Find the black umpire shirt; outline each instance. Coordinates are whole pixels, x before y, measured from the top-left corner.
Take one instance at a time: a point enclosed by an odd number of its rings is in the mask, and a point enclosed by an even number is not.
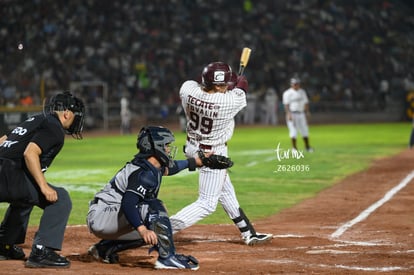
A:
[[[26,170],[26,167],[23,154],[27,146],[30,142],[34,142],[41,148],[42,152],[40,156],[41,167],[43,172],[45,172],[64,145],[65,131],[61,123],[56,114],[49,114],[47,115],[41,114],[29,118],[7,134],[7,140],[0,145],[0,158],[13,160],[19,166]]]

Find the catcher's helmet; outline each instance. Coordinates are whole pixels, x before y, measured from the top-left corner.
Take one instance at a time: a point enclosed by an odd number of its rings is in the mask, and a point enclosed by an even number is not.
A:
[[[231,80],[232,76],[232,71],[231,67],[227,64],[222,62],[214,62],[209,64],[205,67],[204,68],[202,72],[202,84],[206,87],[210,87],[213,85],[228,85]]]
[[[173,133],[168,129],[164,127],[158,126],[148,126],[141,129],[138,135],[137,142],[137,147],[141,154],[152,156],[156,157],[159,162],[164,166],[172,167],[176,151],[175,147],[171,145],[175,140]],[[165,150],[168,145],[171,150]]]
[[[82,100],[74,96],[69,92],[65,92],[54,95],[49,101],[49,103],[44,106],[44,112],[49,114],[55,111],[60,111],[69,110],[73,112],[75,116],[74,120],[70,127],[64,131],[68,134],[72,135],[75,139],[82,139],[81,133],[83,130],[85,109]]]

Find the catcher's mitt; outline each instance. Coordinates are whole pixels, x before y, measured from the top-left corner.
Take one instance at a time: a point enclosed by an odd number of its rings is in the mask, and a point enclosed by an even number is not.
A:
[[[233,161],[229,158],[224,156],[213,154],[208,157],[205,156],[203,151],[199,150],[198,152],[198,156],[201,160],[204,166],[208,167],[212,169],[225,169],[229,168],[233,166]]]

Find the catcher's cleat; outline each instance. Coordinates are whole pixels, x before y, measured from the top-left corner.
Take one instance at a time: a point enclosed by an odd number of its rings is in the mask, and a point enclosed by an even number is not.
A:
[[[256,234],[252,235],[249,236],[244,238],[244,242],[248,245],[254,245],[263,243],[268,242],[273,238],[273,236],[272,234],[260,233],[256,232]]]
[[[70,261],[66,257],[59,255],[53,250],[49,248],[42,246],[38,246],[34,245],[32,249],[31,253],[28,259],[25,263],[25,267],[32,268],[66,268],[70,267]]]
[[[115,250],[116,246],[115,246],[109,241],[108,241],[103,240],[95,244],[88,249],[88,254],[92,256],[96,259],[101,261],[105,263],[111,264],[118,263],[119,261],[119,257],[117,253],[113,252]]]
[[[22,260],[25,258],[25,254],[23,251],[23,249],[15,245],[1,244],[0,245],[0,261],[3,260]]]
[[[140,247],[146,244],[142,238],[137,240],[102,240],[98,243],[94,245],[89,248],[88,253],[96,259],[101,261],[105,263],[112,264],[119,262],[119,257],[117,252],[123,251],[129,249]]]
[[[167,258],[161,258],[159,257],[155,264],[154,268],[157,269],[183,269],[198,270],[199,268],[198,260],[196,259],[192,256],[191,255],[187,256],[180,254],[174,254],[176,255],[172,255]]]

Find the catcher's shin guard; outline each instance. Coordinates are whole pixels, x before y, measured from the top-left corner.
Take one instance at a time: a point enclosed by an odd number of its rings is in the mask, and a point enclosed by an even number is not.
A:
[[[158,240],[158,245],[152,249],[157,250],[161,258],[167,258],[172,255],[174,255],[176,250],[174,245],[173,238],[172,227],[168,216],[164,206],[162,205],[161,201],[157,200],[151,203],[149,212],[149,225],[150,229],[156,233]]]
[[[240,216],[236,218],[233,219],[233,221],[236,225],[240,231],[243,237],[246,236],[251,235],[255,235],[256,233],[256,232],[253,226],[241,208],[239,208]]]
[[[160,257],[163,258],[167,258],[170,256],[175,254],[175,248],[173,240],[173,236],[170,222],[168,218],[169,217],[159,217],[159,219],[158,219],[152,223],[153,228],[152,229],[156,234],[158,238],[158,244],[156,248],[158,251]]]

